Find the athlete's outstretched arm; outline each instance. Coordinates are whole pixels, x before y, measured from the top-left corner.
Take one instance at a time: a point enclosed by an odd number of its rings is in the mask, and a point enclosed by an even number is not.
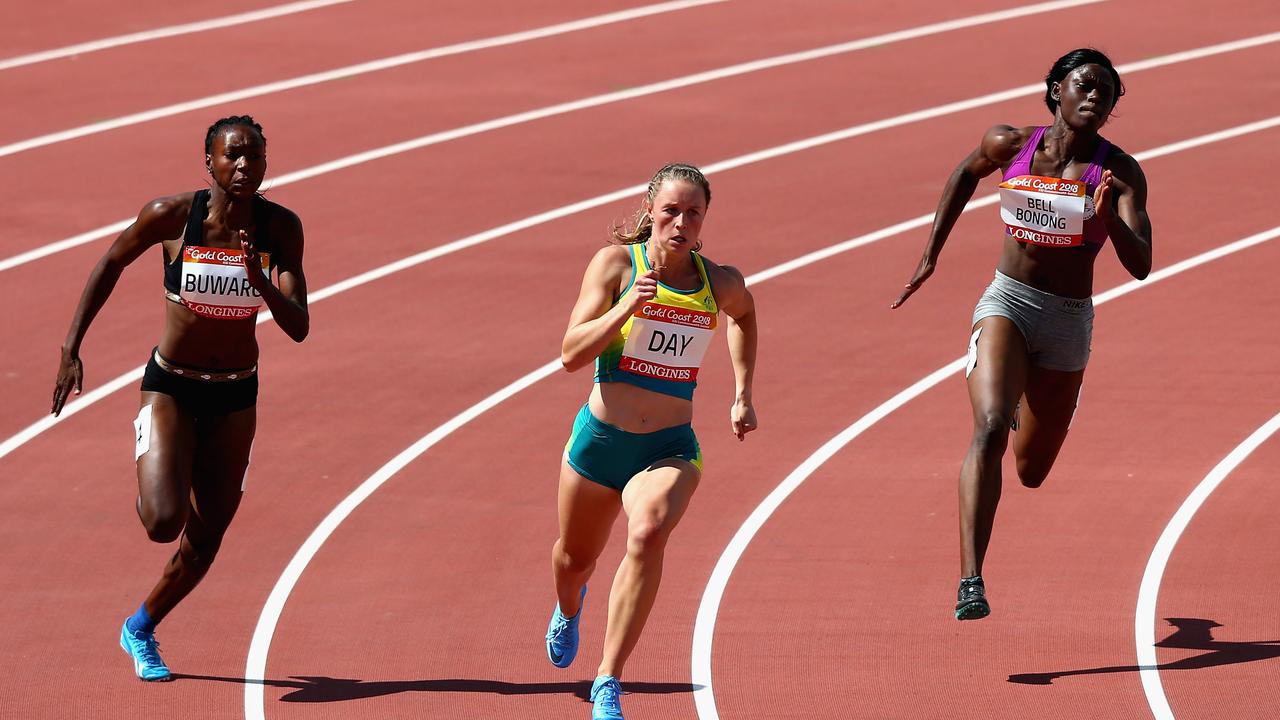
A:
[[[597,252],[585,272],[579,297],[571,313],[569,324],[562,342],[562,363],[567,371],[573,372],[591,363],[605,348],[635,311],[645,302],[656,297],[659,267],[637,277],[629,291],[614,305],[612,300],[623,278],[630,273],[630,260],[615,246],[608,246]]]
[[[1136,279],[1145,279],[1152,269],[1152,228],[1146,208],[1147,188],[1145,176],[1137,162],[1127,154],[1118,154],[1107,163],[1115,168],[1105,170],[1094,197],[1096,209],[1106,226],[1117,255],[1125,269]]]
[[[891,308],[899,308],[932,275],[942,248],[965,206],[972,197],[980,180],[999,169],[1017,154],[1025,140],[1022,130],[1004,125],[997,125],[988,130],[977,148],[959,164],[946,183],[936,212],[933,225],[921,259],[912,277],[899,297],[891,304]]]
[[[117,237],[90,273],[61,351],[61,357],[52,399],[51,414],[59,415],[72,389],[78,394],[83,387],[83,366],[78,352],[90,325],[109,297],[124,269],[139,257],[146,249],[167,239],[176,237],[182,232],[190,205],[189,196],[172,196],[153,200],[142,208],[136,220]]]
[[[753,403],[753,386],[756,363],[758,337],[756,311],[753,297],[747,288],[741,272],[733,266],[722,266],[719,274],[725,277],[717,283],[713,282],[713,286],[722,291],[717,294],[717,301],[729,321],[726,336],[735,377],[735,397],[730,416],[732,430],[740,441],[750,432],[756,429],[758,425]]]

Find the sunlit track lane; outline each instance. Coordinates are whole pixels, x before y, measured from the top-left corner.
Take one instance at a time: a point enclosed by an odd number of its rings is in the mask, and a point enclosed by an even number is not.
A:
[[[348,378],[373,368],[385,368],[388,358],[414,357],[429,360],[434,359],[419,347],[409,348],[410,352],[404,354],[372,353],[360,354],[348,360],[340,351],[348,349],[351,338],[360,339],[361,335],[353,329],[342,339],[347,343],[318,344],[319,350],[309,357],[323,357],[329,364],[324,367],[307,368],[303,365],[314,348],[310,346],[294,349],[282,347],[282,342],[277,339],[271,341],[266,350],[270,363],[276,363],[273,377],[264,393],[264,427],[271,424],[276,429],[264,435],[260,448],[277,448],[272,452],[261,451],[259,455],[276,455],[276,461],[263,458],[255,464],[253,489],[261,501],[247,503],[246,514],[241,518],[238,531],[250,527],[259,527],[258,531],[248,530],[238,551],[232,552],[229,546],[223,562],[230,562],[221,572],[226,582],[221,587],[227,594],[209,593],[205,587],[200,591],[224,602],[219,611],[212,614],[225,619],[225,625],[217,629],[201,630],[179,623],[176,616],[168,631],[183,639],[174,650],[177,659],[183,659],[185,651],[180,646],[197,647],[201,632],[224,632],[229,640],[211,640],[209,644],[214,650],[208,655],[199,655],[197,664],[190,662],[192,655],[185,656],[190,670],[208,669],[235,674],[239,666],[235,663],[221,664],[225,657],[216,650],[230,640],[244,642],[247,632],[237,635],[235,628],[244,627],[243,622],[252,622],[252,610],[239,607],[251,593],[246,587],[258,587],[263,593],[273,577],[261,571],[262,566],[271,565],[273,570],[281,564],[281,556],[263,557],[272,553],[286,554],[284,535],[295,537],[309,529],[308,523],[294,522],[293,515],[306,512],[308,504],[313,512],[325,502],[331,503],[334,492],[323,498],[304,498],[300,493],[303,489],[324,492],[323,488],[314,487],[333,479],[309,475],[301,478],[295,465],[298,457],[311,458],[330,447],[339,446],[339,441],[347,442],[355,449],[368,451],[369,457],[363,459],[360,470],[367,474],[370,465],[375,465],[390,453],[382,453],[383,446],[394,445],[390,438],[376,448],[362,448],[355,442],[363,438],[317,437],[309,433],[300,437],[292,423],[307,421],[307,416],[292,418],[288,414],[301,406],[305,409],[323,410],[326,417],[361,417],[352,413],[336,415],[330,394],[315,394],[314,387],[333,387],[334,367],[340,372],[345,387]],[[133,598],[136,592],[135,588],[151,579],[151,568],[138,568],[137,577],[114,579],[110,581],[116,588],[117,597],[85,603],[92,611],[113,618],[105,622],[100,616],[96,622],[70,623],[84,637],[91,635],[100,627],[113,625],[115,616],[121,603]],[[413,376],[414,368],[398,364],[399,372],[393,372],[390,381],[385,374],[382,379],[384,385],[389,385],[402,396],[401,405],[386,413],[383,428],[394,427],[398,417],[403,418],[406,414],[404,408],[413,408],[415,420],[420,417],[421,406],[438,403],[437,395],[419,392],[412,396],[403,390]],[[131,396],[114,402],[120,407],[94,415],[86,415],[86,426],[95,428],[126,427],[130,407],[137,401]],[[85,488],[96,487],[102,483],[100,477],[128,478],[130,472],[127,457],[118,457],[118,467],[111,469],[99,465],[90,476],[80,475],[87,478],[78,487]],[[540,338],[551,338],[552,345],[563,324],[563,307],[559,313],[548,311],[554,318],[538,321],[545,324],[531,329],[530,334],[536,334]],[[121,528],[133,528],[127,516],[128,503],[132,500],[128,481],[123,481],[116,507],[126,508],[126,513],[112,513],[113,522],[119,522]],[[601,221],[598,217],[564,229],[566,236],[572,233],[574,239],[597,235]],[[52,457],[54,453],[69,453],[83,448],[78,437],[72,443],[69,437],[56,444],[46,445],[43,451],[46,459]],[[120,455],[118,441],[109,445],[104,436],[92,457],[96,458],[115,458]],[[350,468],[358,461],[336,457],[337,452],[327,464],[349,471],[346,479],[364,477]],[[352,305],[360,310],[385,306],[369,300],[385,300],[384,296],[367,296],[353,300]],[[379,407],[375,401],[386,399],[387,395],[382,395],[365,402],[357,396],[341,409]],[[711,418],[717,406],[724,407],[728,401],[718,402],[714,395],[708,394],[703,416]],[[188,617],[209,617],[212,605],[201,608],[193,605]],[[724,229],[745,235],[751,229],[759,236],[759,226],[729,226]],[[429,388],[454,387],[429,378],[419,386]],[[475,344],[461,349],[472,357],[483,346],[478,339],[474,339]],[[395,441],[402,441],[407,436],[417,436],[407,428],[397,428]],[[334,432],[351,430],[350,426],[375,424],[373,420],[363,420],[338,428]],[[575,400],[581,395],[581,382],[579,378],[567,378],[578,382],[571,388]],[[475,276],[485,267],[477,265],[459,270],[459,273],[469,271]],[[745,253],[740,258],[734,253],[723,257],[730,257],[736,261],[751,261],[751,257]],[[480,309],[501,309],[504,302],[493,302]],[[715,434],[715,428],[700,427],[705,438]],[[565,275],[572,271],[574,283],[580,267],[566,268]],[[717,450],[718,457],[729,457],[728,448],[721,448]],[[222,688],[218,683],[201,684],[192,683],[199,687]],[[572,254],[562,247],[556,251],[561,258]],[[394,345],[380,346],[377,350],[399,350]],[[134,685],[124,685],[125,678],[120,678],[121,686],[131,691],[135,689]],[[199,693],[216,692],[221,697],[221,690],[192,690]],[[270,528],[270,535],[257,535],[263,528]],[[512,369],[505,366],[494,370],[493,375],[500,376],[498,371]],[[135,546],[142,544],[134,527]],[[88,508],[96,512],[101,506],[85,504]],[[91,444],[99,441],[95,437],[83,438]],[[426,280],[435,281],[439,276],[427,275]],[[119,529],[121,537],[127,535],[128,529]],[[475,389],[469,385],[463,392],[472,393]],[[294,373],[307,376],[295,378],[287,377]],[[547,282],[555,282],[562,275],[556,275]],[[92,537],[97,537],[99,529],[95,527]],[[569,287],[563,291],[571,294],[573,288]],[[288,512],[281,513],[279,508],[288,508]],[[104,648],[103,652],[114,651],[114,648]],[[318,317],[322,306],[317,305]],[[313,464],[320,465],[322,461],[316,460]],[[502,383],[510,376],[502,376]],[[540,361],[544,358],[540,355],[535,360]],[[529,369],[521,366],[518,371]],[[561,303],[567,307],[567,299]],[[708,386],[707,393],[714,392]],[[549,515],[546,524],[550,527]],[[846,234],[842,229],[839,236]],[[31,487],[25,489],[30,494]],[[238,693],[239,687],[232,690]],[[505,297],[497,300],[507,301]],[[271,481],[277,483],[273,488]]]
[[[829,711],[833,687],[859,711],[886,717],[918,717],[920,708],[946,708],[962,702],[980,714],[996,717],[1057,717],[1063,707],[1096,707],[1100,717],[1133,717],[1146,709],[1136,672],[1064,679],[1051,688],[1004,682],[1007,675],[1125,663],[1132,655],[1133,602],[1150,545],[1187,491],[1240,438],[1273,412],[1274,401],[1252,395],[1237,419],[1212,410],[1216,397],[1240,398],[1275,372],[1261,356],[1232,362],[1232,371],[1201,378],[1195,372],[1216,362],[1239,328],[1214,319],[1266,300],[1260,273],[1280,251],[1269,243],[1152,285],[1101,307],[1080,416],[1049,483],[1040,492],[1021,491],[1010,473],[986,570],[995,613],[989,621],[959,625],[949,615],[955,584],[955,479],[971,426],[963,383],[958,377],[916,399],[853,441],[794,493],[753,540],[730,582],[716,636],[716,695],[721,718],[754,717],[762,703],[822,715]],[[1171,189],[1195,178],[1207,164],[1227,163],[1246,177],[1263,177],[1273,158],[1266,136],[1146,163],[1153,187],[1153,216],[1170,229],[1157,236],[1160,266],[1270,226],[1257,193],[1202,183],[1196,195],[1211,207],[1240,200],[1258,207],[1244,217],[1207,216],[1174,197]],[[963,353],[969,311],[990,274],[995,248],[988,243],[980,257],[963,242],[944,253],[945,267],[911,303],[926,300],[907,315],[879,319],[852,357],[875,366],[880,346],[895,349],[905,363],[932,354],[936,359],[912,374],[911,382]],[[962,221],[957,239],[990,236],[990,213]],[[878,404],[901,384],[880,381],[849,392],[851,404],[870,391]],[[782,667],[801,681],[762,690],[761,677]],[[968,284],[962,293],[932,283],[957,274]],[[951,331],[933,333],[937,317],[947,321]],[[846,424],[863,414],[853,407],[843,413]],[[1220,419],[1209,427],[1201,421],[1207,414]],[[1227,293],[1242,281],[1252,289]]]
[[[14,231],[3,239],[10,255],[105,225],[122,215],[115,203],[133,199],[136,187],[147,187],[153,178],[191,178],[191,172],[182,161],[188,152],[155,152],[146,165],[136,166],[136,147],[186,149],[191,125],[203,129],[212,113],[251,110],[265,121],[272,135],[290,142],[273,145],[272,164],[277,175],[419,137],[695,73],[903,29],[902,18],[872,22],[848,11],[802,16],[789,22],[791,34],[767,32],[783,24],[772,4],[719,5],[674,11],[723,30],[693,48],[662,31],[662,19],[635,20],[511,46],[437,59],[349,79],[251,99],[118,130],[0,158],[0,165],[11,170],[30,196],[45,191],[40,182],[56,182],[58,174],[78,167],[85,152],[97,152],[101,163],[117,157],[130,161],[132,182],[117,195],[112,188],[98,188],[82,200],[73,217],[42,216],[40,204],[21,211],[7,223]],[[655,36],[648,45],[619,43],[619,35]],[[652,53],[681,57],[680,62],[654,62]]]
[[[227,0],[212,7],[205,5],[172,3],[161,0],[140,0],[129,4],[127,11],[104,12],[101,4],[90,0],[74,0],[70,2],[46,3],[22,3],[19,18],[20,22],[5,23],[0,29],[0,48],[4,48],[3,57],[12,57],[100,39],[106,37],[144,31],[166,26],[193,22],[260,9],[269,6],[282,4],[287,0]]]
[[[1276,503],[1275,469],[1280,466],[1280,439],[1273,435],[1222,481],[1179,540],[1163,578],[1157,610],[1157,641],[1169,638],[1168,647],[1156,650],[1164,689],[1176,718],[1195,718],[1217,714],[1239,717],[1264,717],[1270,712],[1277,665],[1280,661],[1280,637],[1274,621],[1276,606],[1274,588],[1280,580],[1274,560],[1280,553],[1280,543],[1272,530]],[[1236,333],[1227,342],[1227,353],[1274,357],[1274,323],[1256,314],[1240,318],[1237,307],[1219,319],[1236,316]],[[1223,397],[1212,404],[1233,417],[1229,426],[1236,429],[1265,417],[1264,403],[1268,400],[1280,408],[1274,369],[1255,376],[1255,386],[1245,389],[1242,397],[1259,399],[1241,407]],[[1187,424],[1191,429],[1216,420],[1217,412],[1212,411]],[[1200,370],[1205,377],[1215,377],[1223,371],[1215,363]],[[1058,683],[1089,681],[1088,676],[1062,678]],[[1175,639],[1169,637],[1177,627],[1186,631]],[[1165,619],[1179,618],[1176,627]]]
[[[712,90],[766,97],[760,85],[744,88],[732,83],[718,83],[703,89],[689,133],[657,147],[641,146],[629,154],[615,149],[653,132],[650,118],[642,113],[588,112],[557,118],[529,128],[513,128],[352,169],[274,191],[271,196],[299,211],[309,228],[308,271],[313,288],[419,250],[446,242],[504,221],[590,196],[604,188],[626,187],[672,156],[723,158],[833,127],[831,121],[821,124],[809,116],[790,120],[804,124],[804,133],[793,130],[779,138],[786,126],[768,118],[768,128],[742,127],[768,136],[756,141],[716,132],[717,113],[706,103],[734,101],[713,99]],[[35,268],[82,277],[98,253],[87,247],[14,269],[0,293],[21,297],[26,283],[45,283]],[[106,311],[121,307],[133,308],[154,298],[154,287],[142,273],[129,274]],[[538,168],[563,166],[561,157],[585,153],[589,145],[568,139],[588,135],[592,155],[602,158],[597,170],[556,174],[553,183],[538,175]],[[16,317],[13,329],[27,339],[45,337],[49,348],[60,344],[62,329],[33,317]],[[1252,50],[1198,61],[1214,68],[1256,70],[1258,54],[1267,54],[1269,47]],[[152,325],[136,326],[135,316],[120,314],[121,324],[113,327],[104,316],[93,332],[105,326],[116,332],[112,337],[149,339]],[[393,202],[396,212],[381,212],[367,218],[349,211],[353,189],[376,200],[381,207]],[[1185,69],[1177,66],[1145,71],[1172,84],[1183,82]],[[841,119],[855,123],[877,119],[871,108],[863,108]],[[43,372],[42,359],[33,359],[30,368],[12,368],[14,381],[31,372]],[[792,74],[770,72],[771,88],[796,83]],[[130,356],[118,365],[92,363],[113,378],[113,370],[137,366]],[[927,108],[922,90],[914,104],[894,101],[905,109]],[[797,101],[815,102],[812,89],[807,94],[791,91]],[[511,214],[495,215],[491,197],[508,198],[497,211]],[[867,66],[851,56],[845,61],[852,70]],[[977,120],[967,133],[976,137],[984,120]],[[85,352],[113,352],[113,348],[95,348],[91,341]],[[864,74],[869,91],[880,81]],[[68,295],[64,312],[69,314],[75,296]],[[421,173],[424,161],[434,170],[429,176]],[[921,76],[933,75],[931,69],[919,68]],[[16,392],[34,392],[23,384]]]
[[[417,435],[417,425],[437,424],[498,383],[551,356],[584,261],[607,218],[620,216],[635,206],[631,200],[613,212],[578,218],[557,228],[560,234],[527,233],[523,242],[458,256],[459,262],[426,267],[383,291],[376,286],[337,303],[317,304],[313,308],[316,331],[305,346],[293,347],[276,333],[264,331],[263,392],[257,457],[250,478],[251,493],[211,581],[166,623],[174,666],[196,674],[230,676],[243,668],[243,650],[262,598],[292,551],[318,519],[350,488]],[[49,558],[76,556],[76,548],[109,531],[117,544],[106,545],[114,557],[131,557],[127,569],[89,576],[76,566],[76,580],[56,577],[64,565],[50,561],[45,570],[6,581],[13,606],[42,602],[49,587],[59,587],[78,612],[52,628],[43,628],[42,642],[75,646],[102,627],[113,627],[121,607],[129,607],[160,564],[160,552],[147,549],[132,519],[132,470],[123,436],[137,401],[130,391],[90,409],[73,424],[86,430],[53,433],[10,457],[13,476],[29,482],[6,484],[5,497],[32,528],[65,526],[68,513],[85,521],[41,542]],[[180,683],[179,705],[213,703],[227,693],[223,683]],[[502,321],[516,308],[527,306],[530,289],[555,287],[561,295],[521,322]],[[506,323],[502,338],[509,351],[493,353],[480,321]],[[118,651],[106,642],[84,650],[95,659],[77,667],[108,666]],[[124,672],[100,678],[113,686],[104,697],[134,689],[133,680]],[[529,264],[514,265],[515,248],[536,244],[547,252],[529,254]],[[466,303],[421,302],[423,288],[440,298],[466,298]],[[76,506],[61,496],[69,492],[93,497]],[[724,232],[747,235],[751,227],[726,223]],[[478,277],[490,280],[483,293],[471,292]],[[240,657],[219,651],[238,642]],[[57,478],[57,484],[30,482],[43,477]],[[379,307],[374,323],[364,314]],[[39,488],[58,496],[42,500]],[[11,676],[22,677],[22,668],[11,668]],[[16,559],[3,567],[21,568]],[[204,623],[213,613],[218,623]]]
[[[104,50],[75,59],[43,63],[0,72],[0,97],[28,98],[30,105],[0,132],[0,146],[109,119],[209,96],[427,49],[508,34],[651,4],[642,0],[610,0],[606,2],[525,3],[513,5],[510,12],[481,14],[463,0],[432,3],[429,11],[419,4],[400,0],[361,0],[267,20]],[[358,27],[361,42],[352,42],[350,35],[335,30]]]
[[[512,66],[526,69],[530,80],[546,80],[532,71],[537,68],[553,77],[558,69],[568,76],[561,85],[529,93],[559,102],[594,92],[589,86],[579,87],[556,45],[567,36],[583,32],[619,33],[631,20],[608,26],[434,59],[288,91],[261,95],[11,154],[0,159],[6,189],[19,188],[36,197],[22,209],[5,208],[0,217],[13,232],[6,235],[6,254],[104,225],[122,216],[117,203],[139,194],[140,189],[200,180],[188,167],[190,157],[202,158],[201,135],[212,119],[232,113],[250,113],[262,119],[270,136],[277,139],[271,154],[273,172],[279,174],[412,137],[420,133],[453,128],[460,115],[464,124],[526,109],[513,94]],[[297,76],[260,71],[251,63],[240,75],[204,80],[206,73],[188,72],[172,79],[182,86],[179,96],[127,105],[134,113]],[[81,194],[80,207],[60,221],[44,212],[52,201],[38,199],[65,186],[68,175],[81,179],[86,157],[93,157],[97,167],[112,166],[128,170],[128,180]],[[465,34],[423,31],[425,38],[408,49],[424,50],[455,42],[486,39],[498,32],[524,31],[583,16],[544,12],[537,16],[518,15],[519,23],[470,23]],[[329,71],[344,64],[324,60],[324,43],[304,46],[291,55],[309,63],[307,72]],[[622,77],[624,66],[593,56],[593,61]],[[388,54],[361,45],[364,61],[385,58]],[[10,248],[20,229],[38,240]],[[504,51],[506,63],[495,68],[495,59],[483,56]],[[114,113],[97,114],[91,104],[86,110],[94,119],[119,117]],[[476,86],[493,88],[480,103],[475,96]],[[64,122],[42,128],[47,132],[79,126]],[[595,15],[590,8],[577,8],[584,15]],[[340,8],[350,13],[360,2]],[[269,43],[257,37],[256,48]],[[152,56],[152,65],[166,64]],[[310,33],[326,38],[318,28]],[[147,162],[138,161],[143,150]]]
[[[526,127],[516,127],[389,159],[271,191],[272,197],[298,211],[309,231],[307,265],[311,287],[318,288],[351,274],[491,226],[497,221],[517,218],[638,181],[673,153],[685,156],[729,157],[804,135],[799,129],[786,132],[785,117],[770,118],[769,135],[761,141],[743,137],[703,140],[714,133],[718,117],[713,108],[702,103],[697,111],[698,129],[659,151],[646,142],[638,160],[610,162],[627,154],[622,150],[653,131],[650,118],[634,110],[643,101],[561,117]],[[20,297],[25,284],[44,284],[44,271],[65,272],[70,277],[82,277],[101,251],[97,243],[12,270],[0,292]],[[154,323],[138,324],[134,315],[118,315],[125,327],[113,326],[108,318],[116,307],[133,308],[154,298],[154,283],[142,273],[129,273],[94,330],[119,339],[150,333]],[[797,66],[773,78],[771,87],[799,86],[809,88],[792,99],[811,103],[822,101],[825,91],[797,82],[805,71]],[[586,172],[557,171],[549,182],[542,168],[562,168],[564,156],[599,155],[600,164]],[[61,331],[32,318],[18,318],[12,331],[44,333],[51,348],[61,343]],[[708,99],[744,91],[763,98],[762,91],[742,82],[731,86],[716,83],[684,92],[700,92]],[[268,133],[284,156],[307,144],[269,124]],[[395,208],[366,217],[351,212],[353,190],[379,208]],[[829,130],[832,125],[810,117],[801,119],[809,133]],[[873,120],[882,116],[867,107],[849,118],[852,122]],[[115,366],[94,361],[92,368],[128,368],[137,363],[131,357]],[[92,353],[119,351],[86,345],[86,363]],[[42,372],[44,359],[35,357],[32,372]],[[76,299],[69,293],[63,312],[69,313]],[[15,379],[25,376],[23,367],[9,369]],[[492,197],[508,198],[495,212]],[[273,168],[289,164],[277,160],[273,149]],[[198,150],[198,138],[185,141]],[[866,59],[853,67],[868,68]],[[920,107],[899,100],[904,108]],[[910,103],[926,99],[921,92]],[[620,108],[634,111],[620,117]],[[424,162],[433,172],[423,174]]]

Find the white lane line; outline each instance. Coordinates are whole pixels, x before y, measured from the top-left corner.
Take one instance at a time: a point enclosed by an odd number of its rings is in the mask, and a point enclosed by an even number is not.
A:
[[[556,372],[561,363],[554,359],[501,389],[429,433],[377,471],[331,511],[302,544],[271,591],[256,626],[247,656],[245,677],[251,680],[265,678],[267,654],[280,616],[292,590],[311,560],[340,524],[368,497],[401,469],[453,432],[506,399]],[[895,228],[899,232],[931,222],[930,214],[803,256],[752,275],[745,280],[752,285],[836,255],[832,250],[837,247],[842,252],[890,236],[886,231]],[[264,699],[264,685],[251,681],[245,685],[246,718],[261,718]],[[994,195],[969,204],[966,209],[994,203]],[[1140,159],[1166,153],[1163,147],[1136,155]],[[1226,131],[1204,135],[1220,140],[1235,136]],[[1199,146],[1193,140],[1176,144],[1183,149]],[[707,683],[710,678],[708,654]]]
[[[749,73],[884,45],[912,38],[1038,13],[1051,11],[1101,0],[1069,0],[1065,2],[1049,2],[996,13],[989,13],[790,54],[786,54],[671,79],[616,92],[603,94],[523,112],[424,136],[348,156],[276,177],[268,182],[272,189],[358,165],[446,142],[538,120]],[[0,261],[0,272],[123,231],[132,220],[127,219],[34,249]],[[991,95],[976,100],[991,102]]]
[[[123,127],[213,106],[351,77],[433,59],[530,41],[673,11],[729,1],[725,0],[677,0],[504,35],[409,53],[213,95],[140,112],[32,138],[0,147],[0,157]]]
[[[248,653],[244,702],[244,716],[250,720],[264,720],[264,684],[260,680],[265,677],[266,658],[274,631],[289,595],[309,563],[326,540],[359,505],[396,473],[438,442],[485,412],[528,387],[558,371],[562,363],[557,359],[520,378],[459,414],[420,439],[383,466],[337,505],[315,529],[291,559],[270,593],[255,628]]]
[[[1225,457],[1196,487],[1169,521],[1153,549],[1142,578],[1135,617],[1135,631],[1136,653],[1143,690],[1150,708],[1156,720],[1174,720],[1174,716],[1162,686],[1155,649],[1155,629],[1158,594],[1163,575],[1175,545],[1195,514],[1221,482],[1250,454],[1280,428],[1280,414],[1277,414]]]
[[[718,720],[712,681],[712,645],[717,614],[729,578],[748,545],[764,524],[783,501],[823,464],[861,434],[894,411],[961,370],[965,359],[961,357],[942,367],[903,390],[868,413],[824,444],[783,480],[755,509],[731,539],[712,572],[695,620],[692,655],[692,682],[698,689],[694,691],[696,709],[700,720]],[[1280,226],[1211,250],[1150,274],[1145,281],[1130,281],[1094,297],[1096,306],[1209,262],[1270,240],[1280,236]]]
[[[337,4],[348,3],[354,0],[306,0],[263,9],[201,21],[169,26],[86,42],[60,48],[13,57],[0,60],[0,71],[57,59],[69,57],[115,47],[255,22]]]

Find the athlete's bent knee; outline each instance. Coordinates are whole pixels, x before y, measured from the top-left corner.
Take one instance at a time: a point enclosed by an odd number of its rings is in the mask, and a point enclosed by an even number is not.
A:
[[[627,553],[635,557],[649,557],[663,552],[671,530],[660,519],[651,518],[635,522],[628,528]]]
[[[553,562],[560,571],[574,575],[586,572],[592,568],[596,559],[580,553],[578,554],[570,553],[560,541],[553,548]]]
[[[186,513],[184,508],[176,507],[159,507],[146,503],[139,503],[139,515],[150,540],[159,543],[168,543],[178,539],[186,523]]]
[[[1047,478],[1050,467],[1042,463],[1035,463],[1028,460],[1020,459],[1017,463],[1017,470],[1020,481],[1023,486],[1034,489],[1040,487]]]

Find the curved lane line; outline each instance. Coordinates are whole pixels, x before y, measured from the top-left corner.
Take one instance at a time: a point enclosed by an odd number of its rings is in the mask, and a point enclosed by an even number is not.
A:
[[[929,25],[839,44],[742,63],[640,86],[626,90],[598,95],[505,116],[432,134],[354,154],[275,177],[267,185],[272,189],[358,165],[443,143],[529,122],[736,76],[885,45],[905,40],[999,21],[1103,0],[1068,0],[1064,2],[1050,2]],[[128,227],[133,219],[129,218],[0,260],[0,272],[119,232]]]
[[[732,538],[712,572],[695,620],[692,655],[692,679],[696,709],[700,720],[719,720],[712,681],[712,645],[717,612],[730,576],[750,542],[783,501],[823,464],[861,434],[894,411],[964,368],[964,358],[960,357],[903,390],[868,413],[824,444],[783,480],[754,510]],[[1271,229],[1214,249],[1151,273],[1145,281],[1131,281],[1093,297],[1096,306],[1198,266],[1280,236],[1280,226]]]
[[[1141,581],[1135,616],[1135,636],[1137,660],[1144,693],[1156,720],[1174,720],[1174,716],[1162,686],[1155,647],[1155,629],[1158,594],[1165,569],[1177,542],[1195,514],[1226,477],[1258,447],[1280,429],[1280,414],[1277,414],[1234,449],[1197,485],[1172,517],[1154,546]]]
[[[254,631],[246,661],[245,716],[252,720],[264,718],[264,686],[259,680],[266,677],[266,661],[272,639],[285,603],[307,565],[340,524],[366,499],[400,470],[440,441],[480,415],[535,383],[555,373],[560,366],[559,360],[553,360],[527,374],[441,425],[399,454],[362,483],[324,518],[303,543],[288,564],[269,595]],[[752,285],[844,252],[908,230],[930,224],[934,216],[930,213],[805,255],[749,276],[746,280]],[[1182,150],[1239,136],[1246,131],[1253,132],[1280,124],[1280,115],[1272,118],[1153,149],[1135,156],[1141,160]],[[964,211],[994,203],[998,196],[992,195],[970,203]],[[709,638],[706,679],[710,682]],[[726,583],[731,566],[724,571]],[[695,702],[702,691],[695,691]],[[695,648],[698,630],[695,625]],[[955,371],[949,366],[943,370]]]
[[[86,42],[60,48],[23,55],[0,60],[0,71],[47,61],[79,55],[115,47],[169,37],[206,31],[264,20],[337,4],[348,3],[354,0],[306,0],[253,11],[206,20],[174,25]]]

